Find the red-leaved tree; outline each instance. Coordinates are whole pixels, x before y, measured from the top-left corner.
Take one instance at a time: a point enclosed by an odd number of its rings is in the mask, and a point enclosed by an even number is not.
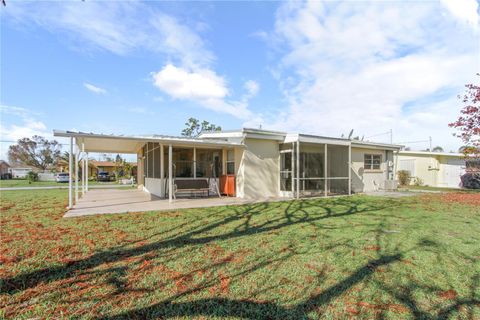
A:
[[[461,111],[460,117],[454,122],[448,125],[459,130],[456,136],[461,138],[466,145],[462,149],[465,154],[473,156],[480,157],[480,85],[472,84],[468,84],[464,86],[467,88],[465,94],[459,97],[462,101],[464,105]],[[480,77],[480,74],[476,75]]]

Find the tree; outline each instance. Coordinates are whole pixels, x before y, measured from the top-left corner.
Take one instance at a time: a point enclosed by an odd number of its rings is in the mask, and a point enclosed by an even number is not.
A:
[[[115,158],[115,178],[118,179],[119,179],[119,177],[123,176],[123,167],[124,161],[120,155],[118,153]]]
[[[473,155],[480,156],[480,85],[474,84],[467,84],[465,94],[458,97],[464,105],[461,111],[460,117],[454,122],[449,124],[450,127],[458,129],[460,133],[454,134],[458,137],[461,138],[465,145],[463,149],[466,155]],[[476,75],[480,77],[480,74]]]
[[[193,137],[198,137],[202,132],[207,131],[222,131],[221,127],[204,120],[204,121],[200,122],[200,120],[193,118],[189,118],[187,122],[185,124],[186,128],[185,128],[181,131],[182,136]]]
[[[8,156],[10,163],[19,163],[35,167],[44,170],[55,165],[61,153],[61,145],[55,140],[50,141],[40,136],[35,135],[31,138],[23,138],[18,140],[17,144],[9,146]]]
[[[433,152],[444,152],[444,150],[441,146],[437,146],[433,148],[432,151]]]

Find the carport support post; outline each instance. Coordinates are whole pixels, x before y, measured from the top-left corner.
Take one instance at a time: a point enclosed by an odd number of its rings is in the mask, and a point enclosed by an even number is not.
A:
[[[172,146],[170,143],[168,151],[168,172],[169,178],[168,176],[169,194],[169,200],[170,204],[172,202],[173,190],[173,181],[172,177],[173,173],[172,162]]]
[[[82,160],[82,197],[85,193],[85,158],[84,160],[85,154],[84,147],[84,143],[82,143],[82,151],[83,155]]]
[[[70,143],[69,162],[69,208],[72,208],[73,206],[72,184],[73,166],[73,137],[70,137]]]
[[[296,161],[297,181],[297,186],[296,184],[297,189],[296,198],[299,199],[300,195],[300,140],[298,139],[296,147],[297,151],[296,153],[297,157]]]
[[[86,154],[85,165],[86,163],[85,168],[85,173],[84,171],[85,175],[84,175],[85,177],[85,188],[88,193],[89,189],[88,191],[89,187],[88,174],[89,167],[88,166],[88,151]]]
[[[328,185],[328,179],[327,181],[328,175],[327,171],[328,169],[328,163],[327,165],[328,157],[328,153],[327,155],[328,150],[328,146],[326,143],[324,146],[324,179],[325,177],[324,184],[324,194],[326,198],[328,195],[328,189],[327,191]]]
[[[165,196],[165,179],[164,160],[164,146],[162,143],[160,146],[160,167],[161,185],[161,193],[164,198]]]
[[[78,172],[79,174],[78,165],[78,156],[79,152],[78,151],[78,147],[76,147],[75,158],[75,203],[79,202],[78,201]]]
[[[196,178],[196,166],[197,168],[196,159],[196,148],[194,145],[193,150],[193,177]]]
[[[292,196],[294,196],[295,192],[295,185],[294,181],[295,171],[295,163],[294,154],[295,154],[294,150],[295,146],[294,142],[292,142],[291,163],[291,186]]]
[[[351,184],[352,180],[351,173],[351,144],[350,142],[348,149],[348,195],[351,195]]]

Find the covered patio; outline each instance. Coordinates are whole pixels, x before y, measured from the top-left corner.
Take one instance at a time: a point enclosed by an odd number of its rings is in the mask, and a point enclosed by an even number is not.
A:
[[[232,174],[229,161],[231,151],[237,148],[243,148],[243,144],[219,140],[165,136],[161,135],[143,136],[122,136],[54,130],[54,136],[70,138],[69,153],[69,182],[68,186],[69,194],[69,203],[68,208],[72,215],[89,212],[86,214],[140,211],[171,209],[177,207],[189,199],[179,199],[174,201],[175,193],[175,179],[208,181],[210,190],[207,194],[215,194],[217,198],[190,199],[190,202],[197,201],[196,206],[224,205],[233,201],[221,197],[219,186],[220,176],[228,174]],[[88,175],[83,171],[88,168],[89,154],[94,152],[104,153],[135,154],[137,158],[137,178],[138,190],[89,190]],[[191,203],[184,206],[193,207]],[[81,177],[80,181],[74,177]]]
[[[201,198],[193,199],[187,198],[177,199],[173,203],[138,189],[96,189],[91,190],[78,200],[72,208],[65,213],[64,217],[76,217],[89,215],[106,214],[135,212],[158,211],[167,211],[181,209],[235,205],[239,205],[257,202],[263,202],[284,200],[279,198],[263,199],[244,199],[232,197],[223,197]]]

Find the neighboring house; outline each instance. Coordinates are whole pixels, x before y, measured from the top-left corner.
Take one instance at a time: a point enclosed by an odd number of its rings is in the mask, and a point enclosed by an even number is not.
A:
[[[416,179],[420,179],[420,183],[427,186],[437,187],[460,188],[461,186],[461,181],[460,177],[466,172],[466,164],[465,155],[461,153],[429,152],[422,151],[399,151],[397,158],[397,172],[400,170],[405,170],[409,172],[411,177],[413,178],[411,182],[413,184]]]
[[[0,178],[3,179],[7,179],[9,175],[10,172],[9,171],[10,165],[5,161],[4,160],[0,160]]]
[[[163,135],[141,136],[120,136],[62,131],[54,131],[54,135],[60,137],[72,137],[77,145],[84,147],[85,152],[126,153],[136,153],[138,166],[137,179],[139,187],[152,194],[161,197],[173,197],[169,190],[173,189],[177,179],[207,179],[211,185],[218,185],[221,193],[243,198],[288,197],[328,196],[397,188],[394,179],[394,152],[399,151],[402,146],[312,135],[243,128],[239,130],[202,133],[198,138],[164,136]]]
[[[99,172],[108,172],[110,176],[114,176],[117,165],[116,162],[112,161],[102,161],[92,160],[88,163],[91,163],[92,167],[93,168],[89,168],[90,172],[89,176],[97,176]],[[129,163],[132,167],[132,175],[136,175],[137,167],[137,163],[135,162],[129,162]]]
[[[28,172],[32,171],[36,172],[40,171],[38,169],[30,166],[11,166],[9,170],[12,176],[12,178],[21,178],[19,179],[26,178],[28,173]]]

